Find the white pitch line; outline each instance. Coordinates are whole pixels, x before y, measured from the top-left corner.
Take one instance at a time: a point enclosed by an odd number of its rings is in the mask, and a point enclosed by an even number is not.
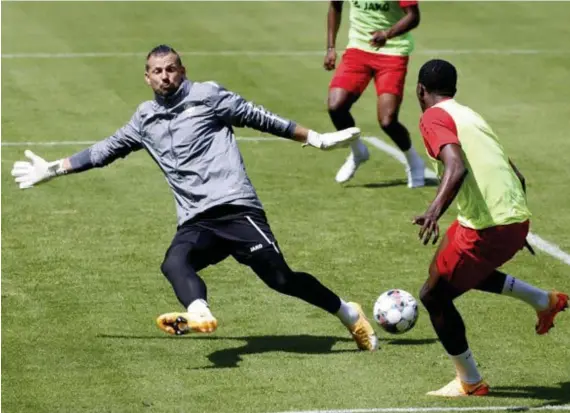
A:
[[[547,405],[545,406],[536,407],[518,406],[496,406],[474,407],[420,407],[398,408],[380,408],[358,409],[330,410],[290,411],[278,413],[426,413],[431,412],[435,413],[440,412],[491,412],[503,411],[514,412],[519,411],[523,412],[528,411],[570,411],[570,405]]]
[[[364,137],[363,139],[370,143],[377,148],[393,157],[394,158],[404,165],[407,165],[406,157],[400,150],[389,144],[377,138],[373,137]],[[429,179],[437,179],[437,174],[432,170],[428,168],[425,168],[425,176]]]
[[[47,141],[49,142],[41,141],[36,142],[30,141],[23,142],[7,141],[0,142],[1,146],[12,147],[39,146],[73,146],[90,145],[94,144],[99,141]],[[285,138],[273,137],[237,137],[236,139],[239,141],[262,142],[265,141],[289,141]]]
[[[68,53],[53,53],[35,52],[33,53],[11,53],[1,55],[2,59],[29,59],[33,58],[44,59],[62,59],[85,58],[115,58],[146,57],[149,52],[90,52]],[[234,50],[221,50],[217,51],[196,51],[178,52],[182,56],[204,56],[209,57],[218,56],[222,57],[227,56],[231,57],[236,56],[269,57],[313,56],[318,55],[324,55],[323,51],[272,51]]]
[[[557,245],[545,240],[539,236],[531,232],[527,238],[528,242],[533,246],[553,257],[570,266],[570,254],[569,254],[562,250]],[[372,145],[391,156],[404,165],[406,165],[406,159],[401,151],[381,140],[375,137],[362,138]],[[430,178],[437,177],[433,170],[426,168],[426,177]]]
[[[278,141],[289,142],[293,141],[291,139],[276,137],[236,137],[237,140],[240,141],[260,142],[267,141]]]
[[[562,250],[556,245],[549,242],[543,239],[539,236],[533,233],[529,233],[527,239],[530,244],[556,258],[570,266],[570,255]]]
[[[57,146],[80,145],[91,145],[97,142],[95,141],[63,141],[41,142],[14,142],[10,141],[6,142],[2,141],[1,146],[13,147],[32,146]]]
[[[470,55],[474,54],[479,55],[543,55],[547,54],[556,55],[565,55],[570,54],[570,49],[421,49],[414,52],[415,55],[422,55],[426,56],[439,55]],[[86,58],[116,58],[145,57],[148,52],[55,52],[51,53],[45,52],[32,52],[28,53],[6,53],[1,55],[1,59],[63,59]],[[272,51],[268,50],[208,50],[200,51],[199,50],[180,52],[181,56],[208,56],[213,57],[217,56],[222,57],[242,56],[257,57],[283,57],[306,56],[324,56],[324,50],[305,51],[297,50]],[[338,53],[342,53],[341,49]]]

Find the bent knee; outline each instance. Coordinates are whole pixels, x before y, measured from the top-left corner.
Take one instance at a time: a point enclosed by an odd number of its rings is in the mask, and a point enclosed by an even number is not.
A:
[[[166,257],[162,263],[160,269],[164,276],[169,277],[169,274],[172,274],[175,270],[176,266],[176,262],[170,257]]]
[[[422,303],[426,309],[435,308],[442,299],[442,297],[438,293],[435,288],[427,283],[422,286],[422,287],[419,293],[419,298]]]
[[[328,110],[330,115],[341,114],[349,112],[351,107],[353,103],[357,100],[358,96],[356,96],[343,89],[333,89],[329,92],[328,101],[327,99]]]
[[[430,305],[433,298],[431,294],[429,289],[422,287],[422,288],[419,292],[419,298],[422,303],[426,308]]]
[[[291,285],[295,283],[294,282],[295,273],[291,271],[281,270],[275,272],[269,277],[268,277],[266,282],[269,287],[279,292],[286,293],[291,289]]]
[[[383,115],[378,118],[378,121],[380,125],[383,130],[389,130],[395,126],[399,123],[397,115],[395,113],[391,113],[389,114]]]
[[[331,100],[329,99],[328,105],[328,109],[329,115],[334,116],[336,116],[348,113],[351,106],[341,100]]]
[[[174,248],[168,251],[161,265],[161,272],[168,278],[174,273],[178,272],[185,264],[187,260],[188,254],[187,249]]]

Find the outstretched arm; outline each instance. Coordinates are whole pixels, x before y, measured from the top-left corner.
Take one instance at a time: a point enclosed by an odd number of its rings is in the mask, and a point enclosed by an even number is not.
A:
[[[115,134],[69,157],[55,161],[49,162],[29,150],[25,151],[25,155],[30,161],[18,161],[14,163],[12,174],[22,190],[32,187],[36,184],[41,183],[62,175],[81,172],[97,167],[102,167],[141,148],[140,121],[138,110],[128,124],[117,130]]]
[[[289,120],[271,112],[260,106],[246,100],[237,94],[215,85],[216,89],[210,95],[207,102],[213,109],[214,113],[227,124],[237,127],[248,127],[280,137],[293,140],[325,150],[347,145],[360,136],[360,130],[356,128],[350,128],[337,132],[321,134],[297,124],[296,122]]]

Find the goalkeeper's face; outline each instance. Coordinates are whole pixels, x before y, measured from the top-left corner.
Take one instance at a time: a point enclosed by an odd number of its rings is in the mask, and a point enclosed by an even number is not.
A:
[[[179,56],[173,53],[167,53],[169,54],[155,55],[150,56],[147,62],[145,76],[146,81],[156,94],[167,97],[176,92],[182,82],[185,78],[185,69],[180,60]]]

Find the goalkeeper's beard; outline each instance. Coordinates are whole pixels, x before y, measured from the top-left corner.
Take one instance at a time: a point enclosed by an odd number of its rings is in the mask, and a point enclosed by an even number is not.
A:
[[[179,86],[175,88],[173,84],[169,84],[167,89],[159,88],[155,91],[155,93],[165,98],[167,98],[175,94]]]

